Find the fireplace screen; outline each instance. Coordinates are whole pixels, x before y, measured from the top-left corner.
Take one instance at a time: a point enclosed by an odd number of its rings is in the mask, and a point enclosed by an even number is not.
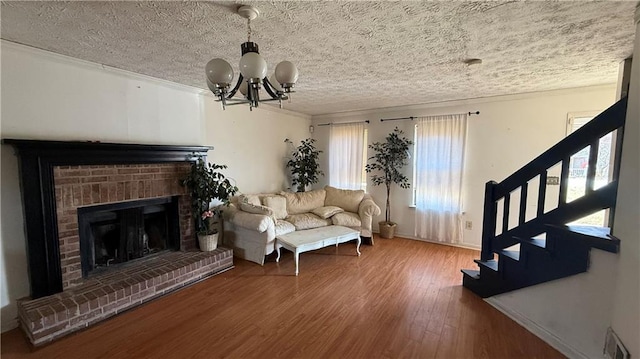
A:
[[[170,249],[177,249],[179,238],[177,198],[170,197],[166,198],[151,199],[87,207],[78,210],[80,230],[80,243],[82,271],[84,276],[104,270],[111,266]]]

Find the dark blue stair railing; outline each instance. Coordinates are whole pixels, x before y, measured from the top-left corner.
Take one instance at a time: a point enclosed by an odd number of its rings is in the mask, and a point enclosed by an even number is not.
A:
[[[625,97],[523,167],[499,183],[492,181],[486,182],[485,193],[482,236],[481,261],[493,260],[495,252],[519,243],[516,238],[530,238],[546,232],[547,225],[562,225],[604,209],[614,210],[618,184],[622,135],[626,113],[627,101]],[[584,196],[567,203],[567,194],[570,169],[569,165],[571,156],[582,150],[589,146],[589,155]],[[600,138],[612,132],[616,134],[614,162],[611,180],[608,184],[596,189],[595,182]],[[545,203],[547,196],[547,178],[549,170],[557,166],[561,167],[559,194],[557,207],[545,212]],[[534,217],[527,221],[527,200],[530,182],[538,177],[538,198]],[[518,225],[509,229],[509,223],[511,204],[511,194],[519,190],[520,194],[518,209]],[[502,201],[502,219],[498,221],[499,201]],[[613,218],[612,212],[609,218]],[[498,228],[500,233],[496,234]]]

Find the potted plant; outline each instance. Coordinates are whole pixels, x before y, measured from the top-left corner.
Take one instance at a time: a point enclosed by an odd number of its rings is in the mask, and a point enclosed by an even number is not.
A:
[[[323,176],[324,174],[319,168],[319,154],[323,152],[316,149],[314,144],[316,140],[310,138],[301,141],[301,145],[296,148],[292,153],[292,157],[286,162],[286,167],[291,169],[292,179],[292,185],[296,187],[297,192],[304,192],[308,186],[317,183],[319,180],[319,176]],[[293,146],[293,142],[285,138],[285,142]]]
[[[367,160],[372,162],[365,166],[366,173],[375,172],[380,172],[371,176],[373,185],[379,185],[384,184],[386,187],[386,200],[385,221],[379,223],[381,237],[386,238],[394,238],[396,223],[391,221],[390,210],[390,197],[391,187],[394,183],[405,189],[410,187],[408,178],[400,171],[404,166],[408,165],[410,155],[408,147],[414,143],[405,137],[403,132],[396,127],[385,139],[385,142],[376,142],[367,146],[374,151],[374,155]]]
[[[205,157],[201,155],[195,155],[195,160],[192,164],[191,169],[187,177],[182,180],[181,184],[189,189],[192,201],[192,213],[196,221],[197,233],[201,251],[210,251],[217,248],[218,236],[218,229],[211,226],[211,221],[219,215],[219,209],[210,210],[210,202],[215,199],[223,202],[223,204],[228,204],[230,197],[237,193],[238,189],[221,173],[217,170],[228,168],[226,165],[220,165],[206,162]]]

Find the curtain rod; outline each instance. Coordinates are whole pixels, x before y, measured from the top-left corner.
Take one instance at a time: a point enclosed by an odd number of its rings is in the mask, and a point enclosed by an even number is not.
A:
[[[357,121],[351,122],[335,123],[336,125],[348,124],[361,123],[370,123],[369,119],[364,121]],[[328,126],[334,124],[334,123],[326,123],[322,124],[318,124],[315,126]]]
[[[413,120],[418,118],[419,117],[411,116],[409,117],[392,118],[386,119],[380,119],[381,122],[389,121],[406,120]],[[470,112],[466,113],[468,116],[475,115],[479,115],[480,113],[480,111],[476,111],[474,112]],[[443,116],[441,115],[434,115],[437,116]],[[464,114],[466,114],[465,113],[461,113]],[[424,116],[427,117],[429,116]]]

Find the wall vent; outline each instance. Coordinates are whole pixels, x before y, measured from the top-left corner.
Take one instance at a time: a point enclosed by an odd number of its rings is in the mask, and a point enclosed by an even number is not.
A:
[[[605,359],[629,359],[630,357],[628,352],[617,335],[610,326],[607,330],[604,349],[603,351]]]

